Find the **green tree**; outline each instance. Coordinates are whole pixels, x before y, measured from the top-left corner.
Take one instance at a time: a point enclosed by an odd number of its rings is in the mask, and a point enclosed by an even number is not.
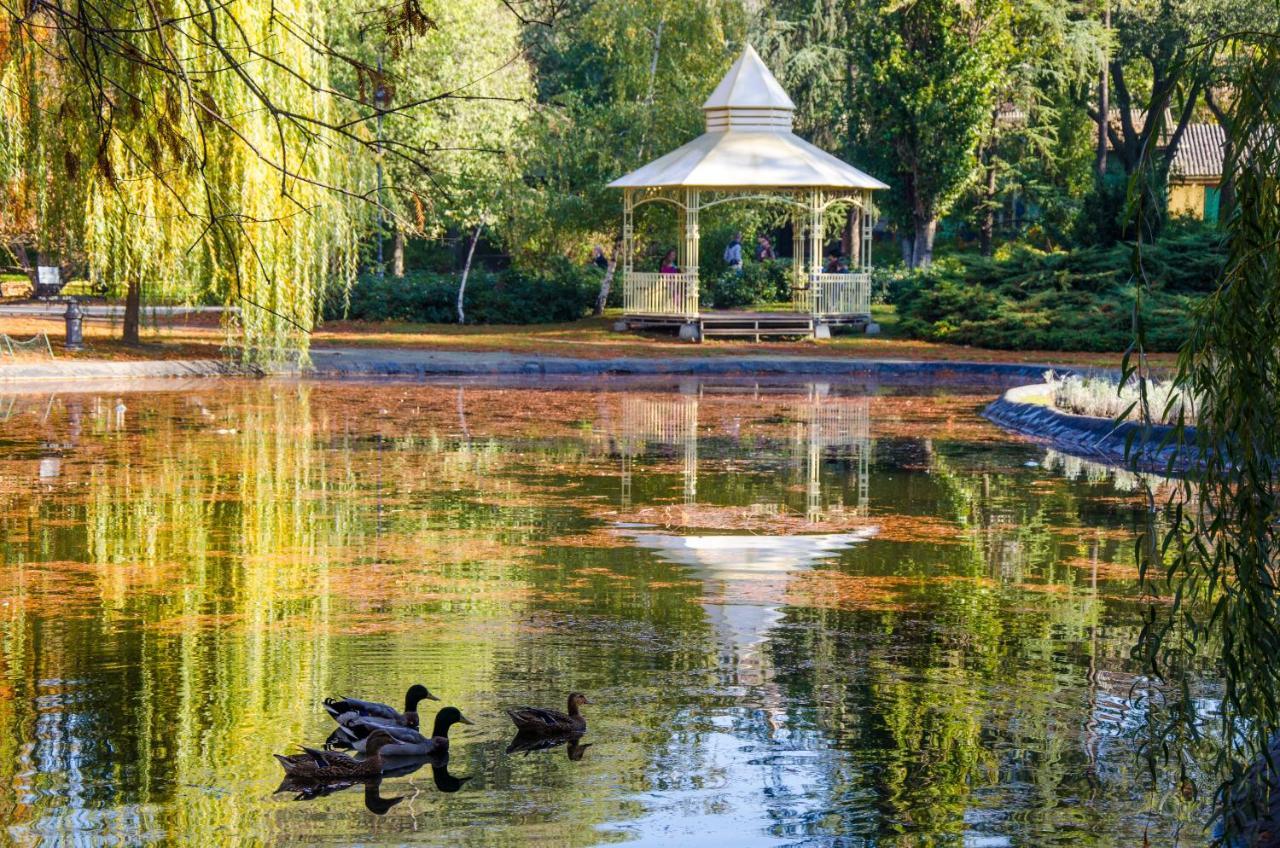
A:
[[[884,207],[903,234],[903,254],[911,268],[930,265],[938,221],[951,207],[975,175],[975,152],[996,102],[998,69],[1002,56],[1009,52],[1011,4],[1002,0],[982,0],[964,5],[944,0],[926,0],[905,4],[891,0],[872,0],[858,8],[850,31],[854,69],[850,107],[853,113],[856,156],[891,185]]]
[[[995,73],[995,99],[982,128],[977,150],[979,174],[973,191],[973,206],[983,254],[992,254],[996,217],[1005,196],[1014,193],[1040,200],[1042,207],[1052,203],[1055,186],[1059,191],[1075,176],[1070,165],[1085,166],[1077,131],[1081,117],[1077,109],[1077,94],[1090,83],[1103,34],[1095,21],[1073,15],[1072,6],[1053,0],[1012,4],[1008,14],[1008,36],[993,66]]]
[[[403,276],[403,253],[406,236],[437,237],[454,227],[472,233],[459,293],[459,321],[463,321],[462,294],[476,242],[483,227],[494,224],[509,192],[520,191],[519,151],[533,96],[532,73],[521,48],[522,22],[499,0],[426,0],[420,9],[432,26],[408,39],[378,27],[368,32],[367,11],[355,6],[340,7],[335,24],[344,54],[359,60],[341,66],[339,84],[352,96],[370,102],[373,90],[381,86],[391,104],[417,104],[413,109],[388,112],[379,128],[385,187],[380,197],[393,231],[393,273]],[[395,151],[408,151],[411,156],[389,155]],[[430,168],[420,165],[429,156]]]
[[[584,259],[593,242],[613,244],[596,311],[603,309],[620,249],[620,195],[605,184],[659,154],[691,140],[704,130],[700,106],[714,84],[740,52],[747,15],[737,0],[665,0],[642,4],[611,0],[572,0],[552,26],[527,29],[527,44],[538,74],[538,104],[522,169],[527,189],[514,199],[506,216],[505,244],[521,259],[537,264],[559,255]]]

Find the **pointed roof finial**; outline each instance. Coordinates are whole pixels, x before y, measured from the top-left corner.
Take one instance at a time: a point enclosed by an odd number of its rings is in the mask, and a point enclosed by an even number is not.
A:
[[[702,107],[705,110],[732,108],[770,109],[794,111],[795,105],[752,46],[747,44],[743,53],[726,74]]]

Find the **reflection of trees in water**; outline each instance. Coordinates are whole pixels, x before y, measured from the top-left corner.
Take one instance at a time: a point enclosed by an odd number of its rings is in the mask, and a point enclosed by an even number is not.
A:
[[[399,387],[344,399],[355,388],[252,386],[239,396],[131,398],[42,398],[23,414],[40,426],[37,449],[0,459],[0,596],[0,757],[0,774],[15,790],[0,812],[19,826],[48,828],[51,841],[72,841],[71,810],[111,805],[101,830],[127,843],[139,833],[202,834],[223,843],[342,834],[351,828],[349,805],[265,811],[252,788],[274,785],[279,769],[264,754],[312,735],[319,717],[298,709],[336,691],[402,693],[408,668],[462,705],[479,698],[560,703],[568,681],[602,699],[641,740],[608,738],[579,763],[548,757],[545,803],[573,800],[578,818],[538,825],[548,841],[580,845],[599,840],[598,822],[635,814],[600,781],[578,788],[562,770],[607,763],[641,793],[676,763],[692,781],[707,764],[698,741],[719,730],[741,743],[844,751],[807,760],[803,767],[823,809],[804,825],[822,833],[961,832],[966,809],[1003,810],[1012,831],[1030,835],[1064,821],[1063,805],[1087,799],[1080,819],[1120,831],[1137,802],[1116,792],[1136,785],[1126,747],[1114,743],[1126,707],[1132,615],[1105,618],[1106,609],[1129,610],[1122,587],[1068,561],[1116,559],[1126,542],[1093,528],[1112,519],[1061,485],[1032,489],[1015,472],[979,469],[942,442],[923,452],[929,473],[894,472],[873,489],[877,511],[947,515],[964,528],[954,543],[876,542],[841,555],[825,567],[855,576],[905,576],[891,607],[782,605],[751,680],[722,649],[688,570],[635,547],[545,547],[584,525],[575,511],[616,503],[622,423],[628,395],[580,394],[552,412],[516,410],[509,393],[447,389],[433,408],[429,388],[402,402]],[[696,502],[737,506],[768,503],[806,519],[814,513],[810,468],[820,468],[818,510],[830,517],[865,507],[869,447],[855,451],[814,439],[809,395],[736,401],[705,393],[651,398],[696,406]],[[688,491],[683,483],[647,488],[642,476],[681,477],[686,455],[636,441],[634,507]],[[731,717],[731,725],[670,733],[674,703],[703,716]],[[785,820],[788,796],[757,802]],[[500,785],[502,764],[484,759],[488,786]],[[58,475],[40,479],[41,458],[60,457]],[[516,844],[524,831],[516,823],[492,836]],[[452,832],[433,807],[421,822]]]
[[[455,443],[434,437],[381,431],[376,422],[313,408],[311,388],[259,385],[228,401],[167,396],[51,399],[39,413],[44,441],[69,445],[59,477],[32,487],[33,459],[5,463],[0,486],[0,557],[5,565],[0,673],[8,696],[0,699],[0,773],[11,784],[31,789],[0,805],[10,822],[69,834],[86,816],[99,815],[123,843],[139,832],[205,833],[228,843],[268,837],[274,827],[252,798],[182,789],[279,777],[266,752],[285,749],[321,720],[306,709],[338,689],[388,684],[421,665],[423,634],[412,629],[422,617],[463,601],[470,621],[509,616],[511,593],[526,585],[496,553],[538,532],[535,508],[499,506],[519,488],[492,478],[504,452],[497,444]],[[513,632],[508,625],[463,642],[445,639],[433,645],[434,685],[461,694],[476,685],[474,673]],[[291,830],[306,823],[306,814],[285,812]],[[475,556],[495,556],[497,562],[477,568]],[[449,491],[461,486],[487,505]],[[99,807],[117,807],[116,813],[88,813]],[[118,811],[134,803],[137,818]]]
[[[1109,836],[1142,831],[1131,817],[1147,804],[1168,805],[1161,814],[1188,821],[1195,811],[1174,801],[1170,781],[1158,796],[1143,796],[1144,779],[1131,739],[1141,717],[1129,691],[1137,679],[1128,652],[1137,634],[1137,624],[1118,625],[1104,617],[1110,604],[1133,608],[1113,595],[1127,590],[1097,576],[1108,559],[1125,557],[1127,544],[1092,528],[1106,521],[1070,486],[1031,488],[1013,473],[961,471],[946,445],[931,445],[929,473],[911,482],[915,504],[934,504],[966,526],[966,532],[942,554],[929,544],[907,543],[892,546],[893,567],[922,577],[920,589],[901,595],[901,608],[877,611],[792,608],[769,642],[779,683],[816,704],[816,723],[852,754],[850,761],[820,761],[834,772],[826,780],[847,800],[874,798],[880,821],[868,824],[865,805],[832,803],[833,809],[850,811],[847,827],[872,834],[889,830],[945,841],[948,832],[958,838],[978,824],[1025,839],[1063,828],[1063,806],[1080,805],[1076,827]],[[883,565],[860,549],[845,557],[845,567],[873,574]],[[1063,564],[1092,558],[1093,571]],[[988,822],[974,816],[976,807],[992,809]]]

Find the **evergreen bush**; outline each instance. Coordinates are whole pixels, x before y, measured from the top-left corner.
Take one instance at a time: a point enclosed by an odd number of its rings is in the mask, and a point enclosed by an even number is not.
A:
[[[1065,252],[1045,252],[1024,246],[1008,248],[992,258],[969,254],[954,254],[925,271],[908,274],[893,283],[892,301],[896,304],[902,331],[917,338],[1002,349],[1117,351],[1125,349],[1132,339],[1132,313],[1136,289],[1130,271],[1132,245],[1117,244],[1111,247],[1094,247]],[[1224,254],[1219,234],[1205,225],[1170,226],[1162,239],[1143,250],[1144,265],[1153,287],[1144,299],[1144,315],[1150,348],[1163,351],[1176,350],[1187,334],[1194,309],[1220,277]]]

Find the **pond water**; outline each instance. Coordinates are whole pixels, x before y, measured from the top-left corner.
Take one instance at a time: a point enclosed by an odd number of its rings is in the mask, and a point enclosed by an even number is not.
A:
[[[102,385],[64,394],[0,395],[0,776],[0,843],[19,845],[554,845],[1123,846],[1172,844],[1188,812],[1141,781],[1130,652],[1141,622],[1130,551],[1140,505],[1127,479],[1011,437],[977,416],[997,390],[844,384],[616,380],[586,384],[204,382],[144,393]],[[311,799],[275,792],[282,774],[271,754],[323,741],[332,726],[320,702],[343,693],[396,704],[419,681],[477,723],[454,728],[450,764]],[[569,690],[587,692],[589,731],[576,748],[506,754],[513,731],[502,709],[522,704],[561,707]]]

